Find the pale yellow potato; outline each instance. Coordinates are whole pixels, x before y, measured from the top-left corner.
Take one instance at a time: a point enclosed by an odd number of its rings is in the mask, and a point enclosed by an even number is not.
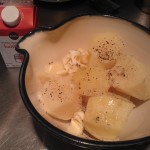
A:
[[[120,138],[118,137],[120,132],[123,128],[123,126],[130,112],[134,107],[135,105],[127,99],[117,95],[110,93],[108,93],[100,96],[91,97],[89,98],[85,113],[84,122],[83,120],[84,124],[85,130],[91,134],[91,135],[100,140],[110,141],[117,140]]]
[[[125,47],[123,42],[122,41],[122,40],[117,34],[113,33],[104,33],[97,35],[93,40],[93,44],[92,42],[89,52],[90,50],[91,54],[96,56],[100,62],[104,65],[106,69],[112,68],[115,64],[118,57],[120,57],[121,54],[122,56],[122,52],[124,48]]]
[[[94,96],[99,95],[103,93],[107,92],[110,86],[109,81],[107,79],[107,74],[106,70],[102,64],[98,61],[96,57],[91,56],[88,64],[86,68],[81,68],[76,72],[73,75],[73,83],[75,83],[78,87],[79,92],[81,95],[88,96]]]
[[[39,98],[42,103],[44,111],[48,114],[56,118],[63,120],[70,120],[75,112],[79,111],[81,108],[81,98],[77,92],[76,88],[70,83],[70,81],[65,78],[51,77],[44,85],[40,93],[40,94]]]
[[[150,71],[149,69],[145,67],[145,65],[140,62],[133,57],[124,55],[119,61],[119,59],[114,67],[108,71],[108,78],[109,78],[111,82],[113,87],[117,90],[121,92],[136,98],[142,100],[146,100],[150,99]]]

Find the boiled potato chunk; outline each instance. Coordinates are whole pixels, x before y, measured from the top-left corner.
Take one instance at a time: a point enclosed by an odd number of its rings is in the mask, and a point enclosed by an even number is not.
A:
[[[95,96],[103,93],[108,91],[109,87],[109,83],[107,79],[107,73],[105,69],[102,64],[92,57],[91,56],[88,66],[85,68],[81,68],[76,72],[73,75],[73,83],[74,83],[78,86],[79,92],[81,95],[88,96]]]
[[[112,83],[112,86],[117,90],[121,92],[136,98],[142,100],[146,100],[150,99],[150,70],[144,66],[145,65],[141,63],[133,57],[130,57],[124,56],[124,58],[120,60],[118,60],[117,64],[111,69],[109,70],[108,75]]]
[[[70,120],[75,112],[79,111],[81,107],[81,99],[76,89],[67,79],[63,78],[53,77],[54,78],[50,78],[44,85],[40,93],[40,94],[39,98],[41,102],[46,113],[56,118],[63,120]]]
[[[133,103],[122,97],[111,93],[108,93],[100,96],[90,97],[88,101],[87,107],[85,112],[84,123],[85,130],[91,134],[91,135],[100,140],[110,141],[117,140],[120,132],[121,131],[126,120],[131,110],[133,109],[134,105]]]
[[[103,63],[106,68],[107,69],[112,68],[115,64],[117,59],[122,53],[124,46],[124,42],[123,44],[122,40],[119,35],[115,34],[116,33],[112,33],[108,32],[110,33],[103,33],[96,36],[93,40],[93,42],[90,48],[90,50],[91,54],[96,56],[99,60],[99,61]]]

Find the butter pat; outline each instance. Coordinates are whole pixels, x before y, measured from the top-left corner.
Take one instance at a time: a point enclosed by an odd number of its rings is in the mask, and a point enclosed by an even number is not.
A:
[[[84,127],[83,125],[84,113],[83,111],[79,111],[77,112],[76,112],[71,120],[71,121],[67,129],[67,132],[76,136],[78,136],[82,135]]]
[[[64,57],[62,61],[63,61],[63,64],[65,69],[69,74],[75,72],[80,68],[82,67],[85,68],[88,61],[89,53],[89,52],[84,50],[80,48],[76,50],[70,50],[68,54]]]

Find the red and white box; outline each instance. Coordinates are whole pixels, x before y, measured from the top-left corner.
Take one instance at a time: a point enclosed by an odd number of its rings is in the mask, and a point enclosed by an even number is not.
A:
[[[0,16],[0,52],[2,56],[7,68],[18,67],[20,67],[22,63],[23,57],[24,56],[16,52],[15,47],[16,43],[20,40],[20,38],[32,30],[36,28],[37,22],[37,7],[33,5],[25,5],[23,6],[19,5],[14,6],[19,10],[20,18],[20,20],[18,24],[12,27],[8,26],[4,21],[1,15]],[[7,5],[1,5],[0,8],[0,14],[1,14],[2,11],[6,6]]]

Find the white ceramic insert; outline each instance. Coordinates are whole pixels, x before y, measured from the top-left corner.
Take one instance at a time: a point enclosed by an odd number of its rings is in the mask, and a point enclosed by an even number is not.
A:
[[[119,34],[122,38],[126,46],[125,50],[148,66],[150,66],[150,35],[138,27],[127,21],[120,19],[110,17],[98,16],[81,16],[83,17],[76,18],[66,23],[60,27],[50,31],[44,31],[38,32],[24,40],[24,41],[19,44],[20,48],[26,49],[30,56],[30,58],[27,70],[32,77],[29,85],[27,85],[27,92],[32,102],[35,107],[40,113],[42,115],[50,122],[65,131],[65,125],[68,123],[63,123],[59,124],[59,122],[50,117],[45,115],[43,111],[41,106],[37,103],[37,97],[36,92],[40,89],[40,85],[38,79],[38,77],[42,70],[45,65],[52,61],[60,60],[70,49],[75,49],[79,48],[88,49],[89,45],[90,45],[91,41],[95,35],[106,32],[111,32]],[[149,118],[150,110],[150,100],[149,100],[134,109],[131,113],[120,136],[122,140],[126,140],[135,139],[147,136],[150,136],[150,116]]]

